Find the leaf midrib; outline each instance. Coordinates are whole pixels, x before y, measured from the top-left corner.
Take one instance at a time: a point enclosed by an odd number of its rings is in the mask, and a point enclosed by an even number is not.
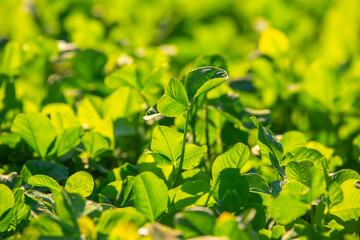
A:
[[[143,180],[141,175],[140,179],[142,184],[146,190],[146,193],[144,194],[146,197],[148,201],[146,201],[150,204],[148,204],[151,211],[150,212],[152,220],[153,222],[155,219],[154,213],[153,211],[153,207],[151,203],[150,196],[148,194],[148,190],[146,186],[144,181]]]
[[[172,162],[176,161],[176,159],[174,157],[171,149],[167,138],[166,137],[166,136],[161,128],[158,129],[162,132],[161,133],[164,137],[166,141],[165,140],[167,147],[168,145],[168,147],[171,157]]]

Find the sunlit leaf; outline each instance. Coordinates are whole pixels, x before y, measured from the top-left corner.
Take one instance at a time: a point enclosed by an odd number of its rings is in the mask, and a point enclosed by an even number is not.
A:
[[[151,172],[144,172],[137,176],[134,181],[133,186],[133,190],[135,195],[135,199],[134,201],[136,209],[144,215],[147,221],[153,222],[167,209],[168,203],[167,187],[164,182],[153,173]]]
[[[245,145],[241,143],[237,143],[231,148],[226,152],[216,158],[212,167],[212,179],[216,179],[217,175],[224,169],[229,168],[238,168],[239,170],[245,165],[248,160],[250,155],[250,151],[248,147]]]
[[[52,178],[48,176],[44,175],[33,175],[35,176],[31,176],[28,180],[28,184],[39,187],[46,187],[50,189],[53,193],[57,192],[61,192],[62,190],[59,184]]]
[[[65,190],[70,193],[76,193],[84,197],[85,197],[89,196],[92,192],[94,187],[94,182],[93,178],[89,173],[82,171],[78,171],[69,177],[66,182],[65,186]]]
[[[185,112],[188,108],[189,106],[189,102],[186,91],[183,85],[179,80],[175,78],[171,78],[165,90],[165,94],[161,97],[157,103],[157,107],[159,111],[162,115],[170,117],[174,117],[180,115]]]
[[[19,114],[15,119],[12,125],[11,130],[13,132],[19,134],[34,151],[40,154],[41,157],[46,157],[49,148],[56,136],[56,132],[55,129],[48,118],[43,115],[39,113],[27,113],[23,114]]]

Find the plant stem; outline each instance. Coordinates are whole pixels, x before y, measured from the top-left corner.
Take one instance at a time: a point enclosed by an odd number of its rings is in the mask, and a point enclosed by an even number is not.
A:
[[[182,168],[184,160],[185,154],[186,138],[188,125],[190,113],[191,107],[187,110],[186,115],[186,119],[184,131],[183,137],[182,150],[180,162],[178,171],[176,176],[175,181],[173,185],[173,187],[177,186],[178,182],[179,181],[182,170]]]
[[[210,166],[212,165],[211,156],[211,152],[209,136],[209,114],[207,100],[207,95],[205,95],[205,127],[206,143],[208,151],[208,157],[210,165]]]

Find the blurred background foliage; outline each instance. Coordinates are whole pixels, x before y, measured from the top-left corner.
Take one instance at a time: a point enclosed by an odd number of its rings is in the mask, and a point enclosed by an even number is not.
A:
[[[59,133],[70,126],[83,126],[86,130],[100,132],[109,142],[119,162],[137,159],[149,143],[152,122],[141,119],[146,110],[156,102],[171,76],[181,77],[194,67],[197,58],[206,54],[221,54],[227,63],[230,81],[208,94],[217,108],[221,106],[215,101],[225,97],[224,93],[232,93],[232,98],[221,101],[243,126],[249,121],[245,116],[270,110],[270,118],[264,120],[276,134],[281,134],[290,130],[302,131],[307,140],[315,140],[337,154],[348,168],[359,169],[360,141],[360,2],[356,0],[277,0],[236,1],[232,0],[175,0],[129,0],[125,1],[109,0],[0,0],[0,115],[2,160],[20,161],[23,156],[9,154],[11,149],[18,147],[19,138],[9,140],[9,129],[16,114],[22,112],[42,112],[50,116],[52,122]],[[217,138],[223,137],[219,152],[238,141],[247,142],[247,135],[239,124],[230,125],[215,110],[211,110],[214,145]],[[177,118],[174,124],[180,130],[185,119]],[[163,124],[172,125],[174,121],[163,119]],[[198,142],[203,141],[199,133]],[[216,131],[222,129],[220,136]],[[247,115],[238,114],[245,111]]]

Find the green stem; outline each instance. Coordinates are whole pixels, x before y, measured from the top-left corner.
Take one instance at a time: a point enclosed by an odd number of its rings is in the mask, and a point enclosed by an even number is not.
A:
[[[186,119],[184,131],[183,138],[182,150],[180,162],[179,168],[176,176],[175,181],[173,185],[173,187],[177,186],[178,182],[179,181],[182,170],[182,168],[184,160],[185,154],[186,138],[188,125],[190,113],[191,108],[189,108],[186,113]]]
[[[195,131],[196,125],[195,127],[196,122],[198,107],[198,102],[196,102],[192,104],[195,104],[195,106],[192,117],[191,122],[192,131],[193,135],[193,144],[197,144],[196,140],[196,136]]]
[[[212,163],[211,153],[211,149],[209,137],[209,114],[207,100],[207,95],[205,95],[205,128],[206,142],[208,154],[208,157],[210,165],[210,169],[211,169]]]

